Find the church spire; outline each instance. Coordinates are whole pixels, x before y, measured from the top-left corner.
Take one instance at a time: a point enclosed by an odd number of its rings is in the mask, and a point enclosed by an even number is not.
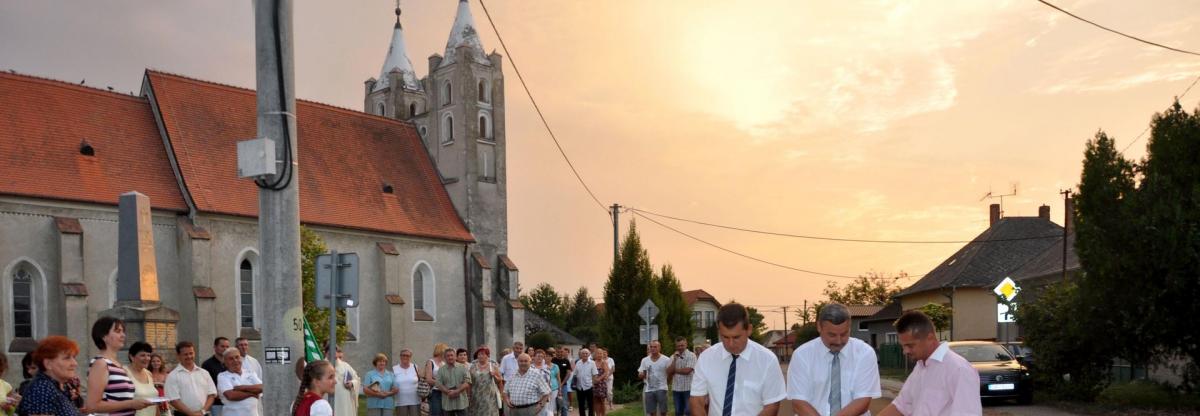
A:
[[[473,17],[467,0],[459,0],[456,16],[447,42],[442,66],[455,62],[458,46],[468,46],[471,57],[477,62],[485,64],[490,63],[484,54],[482,45],[476,29]]]
[[[390,86],[389,77],[390,72],[398,71],[401,75],[402,85],[400,87],[412,90],[420,90],[421,88],[411,62],[407,56],[402,26],[400,22],[401,9],[397,0],[395,9],[396,19],[389,49],[378,80],[373,90],[377,91]]]

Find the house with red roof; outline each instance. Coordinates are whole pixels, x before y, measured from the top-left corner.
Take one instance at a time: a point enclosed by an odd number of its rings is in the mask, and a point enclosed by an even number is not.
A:
[[[713,296],[703,289],[697,289],[682,292],[685,302],[691,311],[693,324],[695,329],[693,339],[693,343],[703,343],[706,339],[705,332],[711,327],[716,324],[716,314],[722,304]],[[706,340],[714,344],[717,340]]]
[[[0,73],[0,294],[1,349],[10,354],[27,352],[38,338],[59,333],[80,341],[88,339],[87,326],[115,302],[117,255],[117,203],[119,194],[137,190],[150,198],[161,302],[182,315],[174,338],[196,342],[199,356],[208,355],[214,337],[248,337],[257,353],[261,329],[280,317],[263,316],[258,241],[258,188],[237,174],[237,142],[256,136],[256,91],[147,69],[139,95],[129,95],[16,73]],[[348,311],[351,340],[343,347],[351,364],[366,367],[378,351],[397,356],[404,347],[425,358],[439,341],[458,347],[503,346],[524,338],[524,311],[517,299],[518,267],[508,255],[503,84],[500,55],[484,55],[467,2],[460,4],[444,54],[431,57],[428,75],[418,79],[405,53],[399,14],[381,76],[366,81],[365,112],[300,100],[296,104],[300,221],[323,238],[329,249],[359,254],[360,306]]]

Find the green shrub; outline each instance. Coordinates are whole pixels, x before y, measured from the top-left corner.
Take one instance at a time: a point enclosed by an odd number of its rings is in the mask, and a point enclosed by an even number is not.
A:
[[[554,335],[548,332],[538,332],[527,337],[526,342],[529,348],[536,350],[537,349],[546,349],[557,345],[558,343]]]
[[[1101,391],[1097,398],[1098,403],[1105,405],[1123,407],[1146,408],[1170,408],[1179,405],[1175,392],[1166,386],[1143,380],[1135,380],[1130,382],[1112,385]]]
[[[642,382],[627,382],[618,386],[614,385],[615,391],[611,392],[613,404],[621,404],[639,401],[642,399]]]

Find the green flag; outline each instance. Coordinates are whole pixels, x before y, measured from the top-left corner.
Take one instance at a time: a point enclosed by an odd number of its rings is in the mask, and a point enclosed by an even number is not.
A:
[[[304,332],[305,358],[306,362],[312,362],[323,359],[323,355],[315,336],[310,327],[306,319],[304,319]]]

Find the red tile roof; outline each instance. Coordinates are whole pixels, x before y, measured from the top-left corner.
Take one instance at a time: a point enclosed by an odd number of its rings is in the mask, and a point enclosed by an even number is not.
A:
[[[697,301],[704,300],[710,301],[720,307],[721,303],[713,296],[707,292],[701,289],[696,289],[683,292],[683,296],[687,305],[690,306],[697,302]]]
[[[153,208],[183,212],[187,210],[170,165],[147,99],[61,82],[3,72],[0,76],[0,195],[7,195],[117,205],[120,194],[135,190],[147,195]],[[95,150],[94,156],[82,155],[79,148],[84,140]]]
[[[457,214],[419,137],[411,124],[327,105],[297,100],[297,133],[299,141],[300,216],[305,223],[461,241],[473,241],[473,237]],[[238,178],[236,171],[236,143],[256,136],[256,100],[254,91],[217,84],[154,71],[147,71],[146,76],[187,188],[199,211],[253,217],[258,213],[258,190],[251,180]],[[384,184],[392,185],[395,193],[387,194],[382,191]]]

